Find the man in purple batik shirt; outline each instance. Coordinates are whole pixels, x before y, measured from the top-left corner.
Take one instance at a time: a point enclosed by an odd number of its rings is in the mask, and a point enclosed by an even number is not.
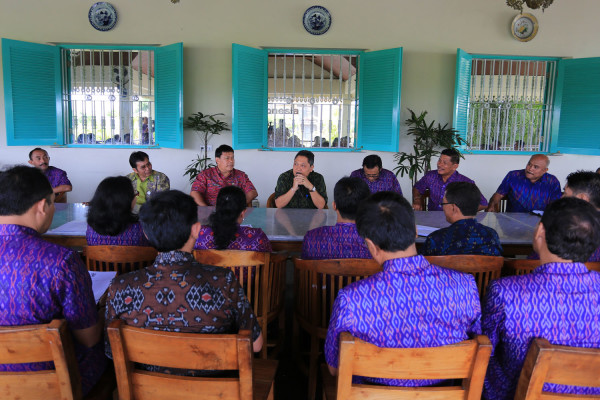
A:
[[[72,250],[45,241],[39,236],[50,227],[54,213],[53,191],[48,181],[39,170],[23,166],[18,166],[0,173],[0,224],[0,293],[5,293],[0,298],[0,326],[15,326],[48,323],[55,318],[64,318],[74,338],[75,353],[82,381],[82,389],[84,396],[98,380],[106,365],[101,342],[102,322],[97,312],[89,273],[77,253]],[[34,371],[53,368],[52,362],[21,364],[0,364],[0,371]]]
[[[505,277],[491,282],[484,304],[482,327],[494,347],[490,361],[484,385],[484,397],[490,400],[500,400],[513,398],[527,352],[534,338],[546,338],[551,344],[576,347],[600,348],[600,274],[588,270],[583,263],[600,244],[600,218],[596,209],[584,200],[570,197],[557,200],[547,207],[534,233],[533,246],[543,264],[527,275]],[[600,387],[592,388],[545,384],[544,391],[575,394],[591,394],[600,395]]]
[[[374,260],[383,265],[383,271],[347,286],[339,292],[334,304],[325,342],[325,358],[331,373],[336,375],[339,361],[339,334],[347,331],[356,337],[380,347],[409,348],[434,347],[457,343],[481,332],[479,295],[473,276],[465,273],[432,265],[422,256],[417,255],[415,243],[416,229],[414,213],[409,202],[397,193],[380,192],[372,195],[359,206],[356,222],[359,234],[363,237]],[[440,380],[395,380],[376,378],[355,377],[354,381],[397,386],[422,386],[436,384]]]
[[[67,176],[66,172],[58,168],[53,167],[49,165],[50,158],[47,152],[44,149],[36,148],[29,152],[29,164],[41,170],[48,179],[53,189],[53,191],[56,195],[55,202],[66,202],[66,192],[72,191],[72,185]]]
[[[427,207],[428,211],[442,211],[441,204],[447,185],[452,182],[464,182],[475,183],[474,181],[456,171],[459,165],[460,157],[460,153],[455,149],[444,149],[441,153],[440,157],[437,163],[437,170],[427,172],[416,184],[413,189],[413,208],[417,211],[422,211],[421,201],[426,192],[429,191],[429,201]],[[483,210],[488,203],[482,193],[480,203],[479,210]]]
[[[382,191],[391,191],[403,195],[397,178],[391,171],[382,168],[382,159],[377,155],[369,155],[364,158],[362,168],[354,171],[351,173],[350,177],[357,177],[363,180],[368,186],[371,193],[374,193]]]
[[[370,194],[369,188],[365,182],[356,177],[344,177],[337,182],[334,189],[334,201],[331,205],[337,214],[337,223],[333,226],[324,226],[308,231],[304,237],[301,256],[302,259],[329,259],[352,258],[372,258],[363,240],[357,232],[355,222],[356,214],[359,204],[367,198]]]

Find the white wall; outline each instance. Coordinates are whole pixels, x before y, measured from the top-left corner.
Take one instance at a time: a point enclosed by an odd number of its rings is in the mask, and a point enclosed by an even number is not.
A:
[[[402,86],[402,121],[408,117],[407,108],[429,111],[429,117],[443,123],[452,121],[456,47],[475,53],[576,57],[600,56],[600,26],[597,22],[600,6],[599,0],[578,0],[558,1],[544,12],[533,11],[540,24],[538,36],[526,44],[512,39],[509,28],[516,11],[506,6],[504,0],[424,0],[416,1],[378,0],[370,2],[355,0],[325,0],[319,3],[332,13],[332,28],[323,36],[312,36],[304,30],[301,20],[304,11],[315,3],[311,0],[289,1],[256,0],[250,1],[212,1],[182,0],[176,5],[167,0],[112,0],[120,20],[111,32],[99,32],[92,28],[87,19],[88,11],[93,2],[74,0],[0,0],[0,37],[43,43],[51,42],[62,43],[166,44],[182,41],[184,45],[184,113],[186,117],[198,111],[205,113],[225,112],[227,121],[231,123],[231,46],[233,42],[256,47],[298,47],[376,49],[404,46]],[[69,202],[88,201],[100,179],[106,176],[129,173],[128,156],[131,151],[124,149],[84,149],[50,148],[51,163],[66,170],[74,186]],[[261,206],[273,190],[278,174],[291,167],[293,152],[236,151],[236,166],[248,173],[258,190]],[[508,170],[522,168],[528,158],[524,156],[497,156],[467,155],[461,164],[459,171],[475,180],[487,197],[493,193]],[[155,168],[168,174],[174,188],[189,191],[189,185],[182,175],[185,167],[198,151],[200,143],[192,132],[185,132],[185,150],[151,149],[147,150]],[[316,153],[316,169],[325,176],[331,199],[334,184],[342,176],[359,167],[366,153],[322,153]],[[551,157],[550,171],[563,182],[568,173],[577,169],[600,168],[600,157],[565,155]],[[4,101],[0,95],[0,166],[26,162],[29,147],[6,147]],[[401,150],[412,149],[411,141],[404,134],[406,127],[402,125]],[[393,153],[381,153],[385,167],[392,168]],[[213,145],[231,142],[231,133],[213,139]],[[405,177],[400,180],[404,194],[410,194],[410,181]]]

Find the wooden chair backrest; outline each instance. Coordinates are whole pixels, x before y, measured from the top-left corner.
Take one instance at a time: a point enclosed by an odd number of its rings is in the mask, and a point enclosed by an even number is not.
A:
[[[276,208],[275,199],[275,193],[273,193],[268,197],[267,201],[266,208]]]
[[[427,189],[424,194],[421,195],[419,203],[420,203],[422,212],[427,210],[427,206],[429,201],[430,193],[429,189]]]
[[[81,382],[71,340],[64,320],[54,320],[47,324],[6,327],[0,327],[0,364],[14,364],[53,361],[55,370],[13,372],[0,372],[0,398],[29,399],[59,399],[64,400],[81,399]]]
[[[56,195],[55,198],[54,202],[57,203],[67,203],[67,192],[63,192]]]
[[[507,271],[507,275],[523,275],[531,273],[534,269],[541,265],[541,260],[519,259],[508,259],[508,258],[504,260],[504,266]],[[600,262],[586,262],[585,264],[588,269],[592,271],[600,272]]]
[[[451,345],[429,348],[382,348],[353,337],[349,332],[343,332],[340,336],[340,346],[337,393],[337,399],[351,400],[356,399],[414,399],[420,396],[424,398],[480,400],[485,375],[492,347],[486,335],[479,335],[474,339]],[[352,375],[392,379],[463,379],[462,386],[440,387],[404,387],[365,385],[352,385]]]
[[[546,339],[538,338],[532,341],[521,372],[516,391],[515,400],[578,398],[600,398],[600,396],[564,395],[543,392],[544,383],[600,388],[600,349],[582,348],[552,345]]]
[[[275,318],[282,310],[284,306],[286,278],[286,265],[288,257],[288,253],[282,252],[284,253],[272,253],[270,257],[270,266],[267,286],[269,290],[269,301],[267,313],[269,322]]]
[[[372,259],[350,259],[308,260],[294,258],[294,280],[295,312],[303,329],[314,332],[320,337],[325,338],[334,302],[339,290],[351,283],[364,279],[382,270],[381,266]]]
[[[432,264],[472,274],[475,278],[481,299],[484,298],[489,282],[494,279],[500,278],[502,269],[504,262],[504,258],[499,256],[465,255],[450,255],[446,256],[424,256]]]
[[[115,320],[109,326],[107,330],[111,346],[117,379],[119,400],[138,400],[167,398],[176,399],[234,399],[251,400],[253,396],[252,377],[252,356],[250,331],[240,331],[239,334],[221,335],[157,331],[149,329],[138,328],[125,325],[122,320]],[[196,377],[180,376],[136,369],[136,363],[189,370],[239,370],[239,378]]]
[[[153,264],[157,255],[157,251],[154,247],[136,246],[121,246],[102,245],[98,246],[86,246],[86,262],[88,271],[116,271],[118,275],[141,269]]]

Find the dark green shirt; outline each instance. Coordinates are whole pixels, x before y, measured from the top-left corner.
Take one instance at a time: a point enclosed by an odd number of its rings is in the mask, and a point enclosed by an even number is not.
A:
[[[316,209],[311,197],[309,189],[303,186],[299,186],[289,203],[283,208],[309,208]],[[292,168],[279,176],[275,190],[275,199],[285,194],[292,188],[294,176]],[[322,175],[313,171],[308,175],[307,179],[315,186],[316,190],[324,199],[327,205],[327,195],[325,182]]]

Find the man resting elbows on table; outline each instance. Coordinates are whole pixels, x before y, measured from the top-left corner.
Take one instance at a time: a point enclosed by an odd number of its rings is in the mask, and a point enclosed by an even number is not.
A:
[[[314,154],[306,150],[300,150],[294,158],[293,168],[281,174],[278,179],[275,190],[275,203],[277,208],[302,208],[323,209],[327,203],[327,195],[325,182],[322,175],[314,171]]]

